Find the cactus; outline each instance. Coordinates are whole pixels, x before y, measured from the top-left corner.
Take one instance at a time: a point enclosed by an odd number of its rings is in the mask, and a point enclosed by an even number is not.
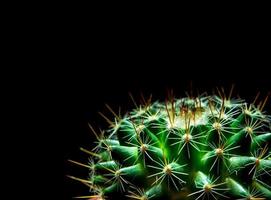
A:
[[[135,104],[135,109],[123,116],[117,115],[107,104],[106,106],[114,116],[113,122],[101,114],[110,125],[109,129],[99,133],[90,126],[97,139],[97,144],[92,151],[84,149],[80,149],[91,155],[88,164],[83,164],[76,161],[71,162],[89,169],[89,176],[86,180],[71,176],[69,177],[87,185],[89,189],[89,195],[78,197],[93,200],[120,199],[149,200],[162,199],[170,199],[174,200],[183,199],[244,199],[253,200],[271,199],[271,145],[270,116],[263,111],[267,98],[256,107],[255,102],[249,104],[240,98],[231,99],[231,92],[227,98],[223,91],[216,95],[202,95],[195,98],[189,97],[177,99],[173,97],[164,102],[157,102],[146,101],[141,105]]]

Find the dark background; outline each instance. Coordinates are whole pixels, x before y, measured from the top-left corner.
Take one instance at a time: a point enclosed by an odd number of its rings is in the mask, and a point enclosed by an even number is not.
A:
[[[107,123],[97,114],[98,110],[108,114],[103,103],[107,103],[116,111],[120,105],[123,111],[130,110],[133,106],[127,92],[132,92],[137,100],[141,91],[147,97],[151,92],[154,99],[164,100],[167,88],[173,88],[177,97],[183,96],[185,90],[189,90],[190,81],[192,80],[194,89],[202,92],[206,90],[210,91],[217,86],[228,88],[234,82],[241,96],[248,99],[253,99],[259,89],[264,95],[270,90],[270,75],[268,67],[270,67],[270,32],[264,21],[268,17],[262,16],[257,20],[253,11],[246,10],[254,15],[250,18],[243,14],[241,19],[228,20],[232,13],[222,14],[225,19],[219,19],[211,13],[208,18],[196,16],[193,21],[194,12],[180,17],[178,12],[169,16],[161,10],[157,8],[157,14],[151,14],[151,18],[145,17],[141,11],[131,12],[130,8],[124,8],[120,5],[120,10],[126,10],[125,14],[114,9],[110,6],[108,10],[112,10],[114,14],[109,13],[102,5],[100,10],[95,7],[81,6],[77,9],[73,2],[67,6],[61,3],[61,7],[49,6],[55,9],[59,16],[55,17],[51,11],[46,9],[46,14],[42,13],[45,23],[35,15],[29,14],[31,20],[26,20],[22,17],[22,28],[10,23],[17,28],[11,40],[18,46],[9,45],[12,50],[16,50],[21,57],[13,54],[8,61],[12,79],[3,74],[4,86],[10,86],[14,84],[14,89],[8,88],[9,94],[1,96],[6,97],[14,96],[11,106],[3,105],[14,118],[9,129],[22,120],[27,120],[26,134],[21,130],[15,132],[24,139],[28,135],[28,144],[13,134],[9,134],[15,140],[23,146],[9,158],[16,161],[14,175],[24,174],[27,181],[30,174],[39,179],[32,183],[37,186],[39,200],[47,194],[53,199],[57,199],[54,194],[48,194],[51,188],[55,189],[55,193],[62,192],[62,199],[69,200],[74,196],[87,194],[86,188],[82,185],[67,178],[67,174],[82,177],[88,176],[86,170],[66,162],[71,159],[87,163],[88,156],[79,151],[79,147],[91,148],[95,140],[86,123],[90,122],[95,127],[107,128]],[[31,167],[28,167],[25,157],[31,153],[20,152],[25,147],[35,154],[31,160]],[[15,185],[12,178],[12,187],[19,188],[26,183],[20,179],[15,179],[20,181],[20,185]],[[24,190],[34,192],[36,189],[28,187]],[[33,127],[35,134],[28,134]],[[59,185],[56,177],[60,177],[61,184]],[[17,161],[18,156],[22,156],[22,161]],[[6,150],[10,151],[10,142],[6,142],[9,146]],[[40,157],[43,164],[37,163]],[[32,18],[38,21],[32,24]],[[30,27],[26,26],[26,22],[30,22]],[[16,104],[24,110],[17,109]],[[20,62],[14,65],[11,61]],[[26,172],[23,168],[27,168],[30,172]],[[34,113],[29,111],[33,107]],[[16,39],[24,44],[17,43]],[[17,22],[21,17],[16,17]],[[15,106],[15,111],[10,110]],[[34,119],[28,119],[27,115]]]
[[[76,166],[67,162],[68,158],[86,163],[89,156],[79,151],[79,147],[84,147],[89,149],[93,146],[94,136],[90,131],[88,127],[88,121],[96,128],[100,127],[106,129],[107,125],[97,112],[101,111],[109,116],[111,116],[104,106],[107,102],[114,110],[118,110],[119,105],[122,109],[122,113],[134,107],[128,95],[130,91],[136,100],[140,100],[140,92],[146,97],[152,94],[154,100],[164,100],[168,89],[173,89],[177,97],[185,96],[184,92],[190,90],[192,82],[192,90],[202,92],[206,91],[211,92],[216,87],[224,87],[226,91],[230,89],[231,85],[235,83],[234,95],[239,95],[249,101],[253,100],[258,91],[261,91],[261,97],[262,99],[267,95],[271,88],[271,83],[267,70],[261,67],[256,67],[240,69],[236,67],[222,64],[218,67],[211,68],[186,65],[174,66],[173,68],[170,64],[159,67],[143,67],[138,64],[128,64],[121,70],[114,61],[110,69],[97,67],[89,70],[67,76],[63,81],[60,89],[64,96],[63,100],[64,110],[61,117],[64,121],[61,125],[61,142],[63,146],[63,179],[64,183],[63,190],[63,199],[70,199],[75,196],[88,195],[87,188],[83,185],[66,177],[67,174],[85,178],[88,172],[86,169]],[[270,111],[270,100],[266,108]]]

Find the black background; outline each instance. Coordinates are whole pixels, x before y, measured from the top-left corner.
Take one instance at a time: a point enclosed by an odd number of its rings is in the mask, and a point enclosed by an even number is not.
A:
[[[271,85],[267,70],[261,67],[256,67],[240,69],[234,66],[227,67],[225,63],[211,69],[204,66],[205,64],[194,66],[187,64],[179,64],[173,67],[169,64],[162,65],[150,68],[142,64],[128,64],[122,69],[116,66],[116,62],[112,62],[110,68],[102,67],[90,68],[86,71],[82,71],[66,77],[61,84],[60,90],[63,94],[63,100],[64,110],[60,117],[65,120],[61,124],[61,142],[63,146],[63,182],[64,180],[63,195],[63,199],[70,199],[75,196],[87,195],[87,188],[83,185],[66,177],[67,174],[77,176],[83,178],[87,176],[87,169],[82,168],[69,163],[67,160],[71,159],[86,163],[89,156],[79,151],[79,147],[84,147],[89,149],[93,146],[94,136],[90,131],[88,127],[88,121],[96,128],[106,129],[107,125],[97,112],[101,111],[107,115],[112,117],[103,104],[107,103],[116,111],[120,105],[123,113],[134,107],[128,95],[130,91],[139,102],[141,92],[146,97],[152,94],[154,100],[164,100],[168,89],[173,89],[177,97],[181,97],[185,95],[184,91],[189,91],[191,87],[194,92],[198,91],[202,92],[206,91],[210,92],[217,87],[223,87],[228,91],[233,83],[235,87],[234,95],[239,95],[249,101],[253,100],[258,91],[261,91],[262,100],[270,91]],[[270,111],[270,100],[265,108]],[[159,64],[156,59],[154,65]],[[250,63],[246,62],[244,65]]]
[[[12,97],[11,106],[3,105],[14,118],[8,129],[18,126],[17,135],[2,133],[11,136],[13,141],[18,141],[20,149],[8,158],[16,161],[14,175],[22,174],[26,176],[25,180],[8,178],[12,181],[12,187],[18,189],[25,185],[25,181],[32,175],[38,180],[32,181],[37,188],[28,187],[23,190],[29,192],[37,191],[35,198],[41,198],[48,195],[50,199],[56,199],[55,194],[61,191],[62,199],[69,200],[75,196],[87,194],[86,188],[81,184],[67,178],[66,174],[84,178],[88,175],[86,170],[68,163],[68,158],[86,163],[88,158],[84,153],[79,151],[79,147],[91,148],[95,139],[88,129],[88,121],[96,128],[106,129],[107,125],[97,112],[101,111],[110,116],[103,103],[107,103],[116,111],[120,105],[123,113],[134,107],[128,96],[128,92],[132,92],[138,101],[141,92],[146,96],[153,93],[153,99],[165,100],[166,89],[173,89],[177,97],[182,97],[192,81],[192,90],[201,92],[210,91],[217,86],[229,88],[232,83],[236,83],[236,91],[244,98],[251,100],[260,89],[263,98],[270,91],[271,85],[269,69],[270,65],[270,35],[268,27],[264,21],[267,17],[263,16],[257,20],[253,11],[246,10],[254,14],[251,19],[242,14],[242,19],[228,19],[233,13],[222,14],[225,19],[219,19],[211,13],[209,19],[197,15],[193,21],[194,12],[179,17],[179,11],[169,16],[160,9],[154,9],[158,14],[150,13],[151,17],[145,17],[141,11],[131,12],[130,8],[118,7],[123,13],[108,6],[113,13],[106,12],[105,5],[101,6],[100,10],[93,6],[78,6],[73,3],[61,4],[60,8],[53,5],[43,14],[36,8],[36,12],[42,15],[44,20],[29,12],[30,21],[16,15],[16,21],[22,19],[22,27],[18,27],[12,23],[17,29],[9,42],[14,40],[15,46],[9,44],[9,48],[18,52],[19,55],[11,55],[6,68],[11,71],[11,78],[2,73],[4,82],[2,86],[12,86],[7,95],[2,97]],[[31,155],[31,166],[27,166],[26,156]],[[10,146],[6,149],[10,152],[12,146],[18,146],[5,141]],[[57,16],[52,15],[51,8],[56,9]],[[21,126],[16,125],[22,120],[28,121]],[[51,188],[56,189],[54,194],[48,194]],[[25,133],[20,129],[27,125]],[[30,150],[26,153],[20,152],[24,149]],[[266,107],[270,108],[270,100]],[[61,178],[59,184],[56,177]],[[27,138],[27,143],[21,142]],[[20,63],[13,64],[12,60]],[[33,24],[32,19],[37,20]],[[23,159],[18,161],[19,156]]]

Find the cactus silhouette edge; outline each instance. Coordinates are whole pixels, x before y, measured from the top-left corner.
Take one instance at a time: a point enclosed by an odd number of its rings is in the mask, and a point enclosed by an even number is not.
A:
[[[227,97],[224,92],[218,90],[218,95],[202,95],[195,97],[174,98],[172,94],[165,102],[151,102],[151,98],[143,101],[142,105],[137,105],[132,97],[135,107],[132,111],[128,112],[123,116],[117,115],[107,104],[106,107],[114,117],[112,120],[100,113],[110,125],[109,129],[97,131],[90,125],[90,129],[95,135],[97,140],[95,148],[91,150],[81,148],[82,151],[90,155],[89,163],[85,164],[71,160],[69,161],[90,170],[88,178],[69,177],[86,185],[89,189],[89,194],[77,198],[93,200],[122,199],[147,200],[211,199],[266,200],[271,199],[271,133],[270,126],[271,118],[264,110],[267,98],[257,105],[255,104],[258,95],[253,103],[247,103],[241,98],[232,98],[232,90]]]

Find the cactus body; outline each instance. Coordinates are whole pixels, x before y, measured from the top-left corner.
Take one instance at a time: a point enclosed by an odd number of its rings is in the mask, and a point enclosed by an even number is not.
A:
[[[122,117],[115,115],[113,122],[109,122],[111,127],[100,136],[96,134],[98,143],[93,152],[89,152],[92,156],[89,164],[90,174],[89,179],[80,181],[87,184],[90,189],[90,195],[84,197],[90,199],[136,199],[141,200],[170,199],[174,200],[183,199],[271,199],[271,144],[270,117],[262,111],[263,105],[258,107],[252,104],[248,104],[240,99],[232,99],[215,96],[203,96],[205,97],[173,99],[164,103],[156,102],[137,107]]]

